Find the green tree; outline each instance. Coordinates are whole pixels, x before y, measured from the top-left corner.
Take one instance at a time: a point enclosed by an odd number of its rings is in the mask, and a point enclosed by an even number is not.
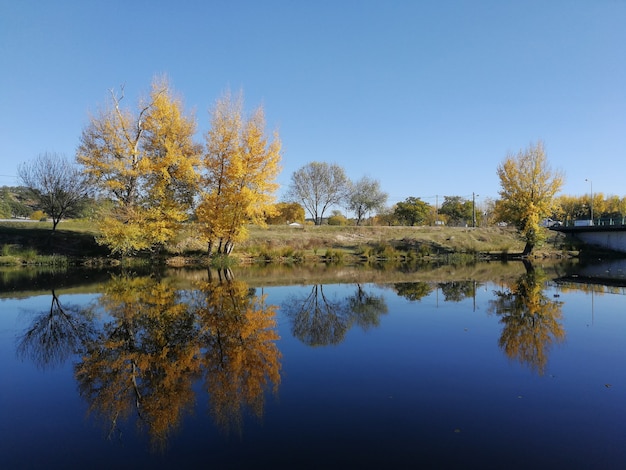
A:
[[[426,220],[430,212],[430,206],[419,198],[413,197],[409,197],[404,201],[396,204],[395,213],[396,217],[407,225],[412,226],[419,224]]]
[[[379,211],[383,209],[387,201],[388,195],[380,189],[380,183],[376,180],[367,177],[363,177],[351,186],[350,192],[348,198],[348,209],[355,213],[356,217],[356,225],[360,225],[364,217],[369,213],[373,211]]]
[[[549,167],[543,143],[539,141],[514,155],[510,154],[497,168],[497,173],[500,179],[501,189],[499,193],[501,199],[496,206],[499,220],[514,223],[526,242],[523,255],[528,255],[536,245],[542,242],[545,237],[545,231],[540,228],[540,221],[551,213],[555,202],[555,196],[562,186],[564,177],[561,172],[553,170]]]
[[[9,188],[5,186],[3,186],[0,192],[0,218],[8,218],[12,217],[11,205],[12,197],[10,193]]]
[[[447,216],[449,225],[468,224],[473,220],[473,209],[474,211],[473,202],[459,196],[444,196],[444,201],[439,209],[439,214]]]
[[[300,202],[313,219],[316,225],[321,225],[325,213],[332,205],[340,205],[345,201],[350,189],[350,183],[343,168],[336,164],[330,164],[323,162],[311,162],[293,173],[291,177],[291,183],[287,194],[289,198],[296,202]]]
[[[53,223],[52,230],[54,231],[62,218],[75,215],[79,212],[88,195],[89,185],[81,170],[63,156],[55,153],[42,153],[31,162],[24,163],[18,167],[18,175],[22,183],[36,202],[36,207],[40,209],[51,218]]]

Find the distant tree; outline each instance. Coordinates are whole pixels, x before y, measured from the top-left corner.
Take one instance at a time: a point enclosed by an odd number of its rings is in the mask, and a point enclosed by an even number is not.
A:
[[[377,222],[383,225],[390,226],[397,225],[398,221],[395,210],[397,209],[395,205],[392,207],[387,207],[380,209],[375,218]]]
[[[275,205],[276,214],[267,216],[266,219],[266,223],[272,225],[286,224],[295,222],[299,223],[303,223],[305,218],[305,212],[303,207],[299,203],[280,202]]]
[[[86,179],[80,169],[63,156],[55,153],[43,153],[31,162],[24,163],[18,167],[18,176],[22,183],[28,190],[36,202],[37,206],[52,219],[53,227],[53,232],[62,218],[74,215],[79,211],[88,194],[89,187]]]
[[[348,209],[355,213],[356,217],[356,225],[360,225],[364,217],[369,213],[373,211],[378,211],[384,208],[387,201],[388,195],[380,189],[380,183],[376,180],[371,179],[366,176],[352,184],[348,199]]]
[[[338,210],[334,210],[331,215],[328,219],[328,225],[343,226],[348,225],[348,219]]]
[[[11,218],[12,214],[11,207],[12,196],[11,195],[8,187],[2,186],[0,193],[0,218]]]
[[[502,164],[498,166],[497,171],[502,189],[499,192],[501,198],[496,207],[500,220],[514,223],[527,243],[522,254],[527,256],[536,245],[542,242],[544,238],[544,231],[540,229],[540,221],[551,213],[555,202],[554,197],[562,186],[564,177],[561,172],[552,170],[548,165],[543,143],[540,141],[535,144],[531,144],[527,149],[521,150],[515,155],[509,154]]]
[[[439,214],[447,216],[449,225],[468,224],[473,220],[473,202],[466,199],[460,196],[444,196],[444,201],[439,209]]]
[[[395,214],[398,219],[405,224],[411,226],[422,223],[428,216],[430,212],[430,205],[416,197],[408,197],[405,201],[397,203],[395,210]]]
[[[292,174],[290,186],[287,195],[292,200],[301,203],[313,219],[316,225],[321,225],[324,214],[331,206],[341,204],[345,201],[350,189],[350,183],[343,168],[336,164],[330,164],[323,162],[311,162]]]
[[[206,150],[202,165],[204,172],[202,184],[201,201],[196,211],[197,223],[203,238],[207,243],[209,256],[215,249],[218,254],[230,255],[235,244],[247,237],[245,225],[251,222],[264,226],[267,215],[271,216],[275,213],[274,193],[278,186],[275,181],[278,172],[281,155],[281,142],[276,131],[271,142],[265,134],[265,119],[262,107],[257,108],[250,117],[245,118],[243,112],[243,98],[232,100],[230,94],[226,94],[223,98],[219,99],[212,112],[211,127],[206,136]]]

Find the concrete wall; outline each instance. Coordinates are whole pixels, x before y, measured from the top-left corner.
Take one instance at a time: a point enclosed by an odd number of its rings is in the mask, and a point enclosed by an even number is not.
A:
[[[626,253],[626,231],[608,231],[604,232],[584,232],[576,233],[575,236],[582,241],[587,244],[593,245],[612,250]]]

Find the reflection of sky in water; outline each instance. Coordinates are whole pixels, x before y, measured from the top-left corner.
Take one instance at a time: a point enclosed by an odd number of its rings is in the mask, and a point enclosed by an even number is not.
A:
[[[0,304],[0,358],[3,377],[0,399],[0,454],[6,456],[8,467],[47,465],[50,469],[66,464],[105,468],[120,464],[154,468],[211,462],[216,469],[230,462],[236,469],[269,462],[276,468],[337,468],[353,466],[397,468],[408,462],[441,467],[453,464],[467,469],[480,463],[486,468],[515,468],[582,467],[604,461],[607,469],[626,458],[624,422],[626,415],[626,295],[563,290],[550,286],[542,292],[547,300],[563,301],[561,323],[565,330],[564,341],[550,346],[544,375],[505,354],[498,344],[503,328],[502,317],[488,310],[498,284],[477,285],[476,296],[447,302],[442,290],[433,285],[429,294],[412,301],[398,295],[393,285],[361,285],[368,295],[383,298],[387,311],[378,316],[378,325],[352,325],[339,344],[310,347],[292,335],[293,324],[283,304],[311,294],[311,286],[256,288],[256,294],[267,293],[266,303],[281,305],[277,320],[282,369],[278,396],[267,395],[262,421],[247,415],[241,436],[223,435],[212,425],[205,388],[199,383],[193,384],[197,403],[194,415],[186,416],[162,455],[149,452],[148,437],[137,430],[132,421],[119,424],[123,432],[110,442],[99,422],[87,414],[87,404],[78,394],[71,362],[44,371],[15,355],[16,335],[27,327],[30,310],[49,309],[50,296],[3,300]],[[339,304],[357,292],[357,284],[323,285],[324,296]],[[62,304],[87,304],[94,296],[57,294]]]

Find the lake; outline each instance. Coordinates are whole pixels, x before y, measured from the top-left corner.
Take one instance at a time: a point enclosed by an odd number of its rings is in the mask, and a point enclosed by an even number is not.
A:
[[[523,468],[626,468],[626,290],[620,267],[524,264],[511,262],[437,267],[433,269],[310,267],[239,268],[233,271],[175,270],[157,273],[90,271],[54,272],[9,271],[2,273],[0,309],[0,367],[3,374],[0,397],[0,467],[5,468],[313,468]]]

